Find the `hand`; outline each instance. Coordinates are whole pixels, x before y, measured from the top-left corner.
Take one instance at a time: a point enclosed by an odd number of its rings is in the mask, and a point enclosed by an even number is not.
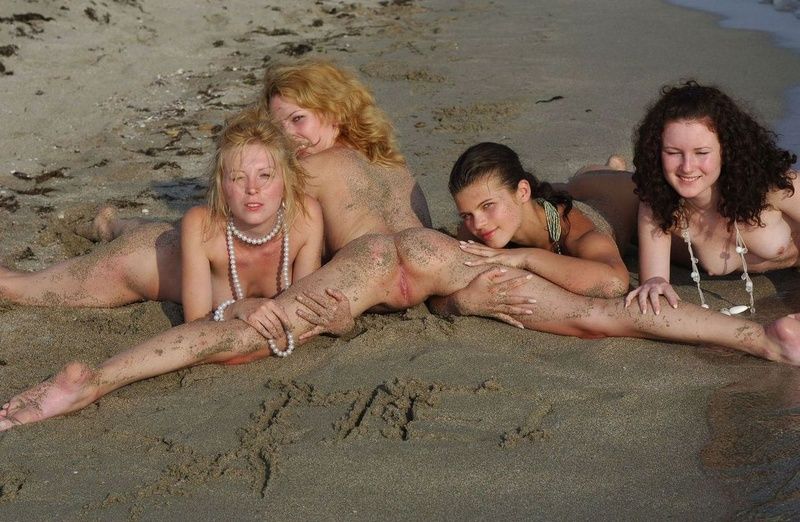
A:
[[[469,241],[461,241],[459,245],[462,251],[479,256],[484,259],[473,260],[464,262],[466,266],[476,266],[488,264],[500,264],[508,267],[525,269],[527,265],[527,249],[495,249],[471,240]]]
[[[641,313],[646,314],[648,307],[648,300],[655,314],[659,315],[661,308],[659,296],[664,295],[667,301],[672,308],[677,308],[680,298],[674,290],[668,281],[661,277],[654,277],[649,279],[628,294],[625,299],[625,305],[626,309],[635,299],[637,299]]]
[[[523,324],[511,315],[529,315],[533,313],[531,305],[537,302],[534,299],[520,295],[510,295],[509,292],[531,279],[532,275],[528,274],[511,277],[506,275],[507,269],[494,267],[477,276],[464,288],[451,295],[459,315],[475,315],[494,318],[520,328],[524,328]]]
[[[300,335],[299,340],[304,340],[326,332],[336,336],[342,336],[354,328],[355,323],[352,317],[348,298],[337,289],[325,289],[325,295],[309,292],[304,292],[295,298],[302,306],[295,311],[298,316],[315,326],[310,331]]]
[[[280,343],[285,341],[285,331],[291,329],[291,324],[285,311],[273,299],[251,298],[237,301],[229,307],[231,316],[245,322],[254,328],[266,339],[272,339]]]

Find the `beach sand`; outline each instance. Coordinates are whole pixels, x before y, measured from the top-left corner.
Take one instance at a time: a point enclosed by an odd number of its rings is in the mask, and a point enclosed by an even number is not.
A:
[[[724,350],[628,339],[582,340],[520,330],[481,318],[439,318],[418,307],[403,313],[366,316],[359,321],[360,334],[348,341],[321,337],[289,356],[237,367],[199,366],[127,386],[78,413],[0,434],[0,520],[93,519],[532,519],[662,519],[793,518],[800,515],[800,370]],[[203,198],[204,172],[214,130],[227,115],[256,98],[264,63],[301,54],[322,54],[358,70],[395,123],[404,154],[428,196],[435,225],[453,230],[457,221],[445,184],[451,165],[463,148],[482,139],[508,143],[545,179],[562,182],[579,167],[617,152],[630,160],[632,129],[662,84],[693,77],[723,86],[770,123],[781,117],[784,90],[800,81],[800,57],[772,46],[766,34],[720,29],[714,16],[650,0],[590,2],[400,0],[348,2],[209,2],[124,0],[73,3],[7,0],[0,9],[0,122],[0,263],[21,269],[36,269],[97,247],[69,232],[71,225],[108,200],[128,216],[174,219]],[[0,304],[0,398],[11,397],[76,358],[93,364],[180,321],[179,306],[146,302],[113,310],[44,309]],[[800,277],[794,270],[754,277],[759,323],[800,309]],[[741,280],[731,277],[703,282],[714,307],[745,298]],[[673,269],[684,300],[697,300],[685,269]]]

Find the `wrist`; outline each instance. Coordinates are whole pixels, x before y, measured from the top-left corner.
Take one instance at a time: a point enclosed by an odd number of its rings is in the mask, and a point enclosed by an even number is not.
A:
[[[223,321],[224,319],[226,309],[236,301],[231,299],[226,301],[225,301],[218,306],[213,313],[213,321]]]

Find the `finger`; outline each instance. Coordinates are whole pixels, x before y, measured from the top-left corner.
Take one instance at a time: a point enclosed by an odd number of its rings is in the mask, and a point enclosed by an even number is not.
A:
[[[639,293],[640,289],[638,288],[637,288],[628,293],[625,298],[625,308],[628,308],[633,301]]]
[[[680,299],[676,292],[675,292],[673,288],[669,287],[665,290],[664,294],[667,301],[673,308],[678,308],[678,302]]]
[[[637,297],[638,302],[641,314],[646,314],[648,306],[647,303],[647,294],[644,292],[640,292]]]
[[[349,300],[346,295],[339,290],[334,288],[326,288],[325,292],[339,303],[342,303],[346,301],[349,302]]]
[[[474,260],[466,261],[465,260],[464,265],[469,266],[477,266],[489,264],[493,264],[496,262],[491,258],[481,258]]]
[[[501,321],[521,329],[524,329],[524,325],[521,322],[506,314],[501,313],[497,313],[492,316]]]
[[[532,274],[526,274],[519,276],[515,276],[510,279],[505,280],[497,283],[495,289],[500,292],[506,292],[522,285],[531,280],[533,276]]]
[[[660,297],[661,293],[658,289],[654,289],[649,292],[649,300],[655,315],[659,315],[661,306],[660,303]]]
[[[299,336],[298,340],[305,340],[314,337],[323,333],[324,333],[324,329],[320,326],[315,327],[309,331]]]
[[[291,329],[291,323],[284,309],[274,301],[270,301],[268,306],[273,315],[277,318],[280,323],[281,329]]]
[[[524,316],[533,314],[533,310],[524,307],[518,306],[505,305],[501,305],[496,307],[496,311],[502,313],[512,315],[517,315]]]
[[[302,309],[297,309],[296,314],[303,319],[313,325],[322,326],[327,323],[326,319],[316,314],[314,314]]]
[[[323,298],[320,296],[312,296],[305,293],[296,296],[296,300],[302,305],[306,307],[309,310],[321,316],[325,314],[326,307],[317,300]]]

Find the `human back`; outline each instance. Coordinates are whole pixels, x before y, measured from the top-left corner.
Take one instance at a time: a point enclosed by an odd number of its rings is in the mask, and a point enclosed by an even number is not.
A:
[[[431,224],[426,201],[397,147],[392,126],[385,114],[377,107],[374,97],[353,73],[326,60],[308,59],[286,64],[278,64],[266,70],[261,106],[281,123],[298,146],[298,154],[310,176],[308,192],[320,202],[325,218],[325,235],[328,252],[332,254],[354,239],[366,233],[390,233]]]

